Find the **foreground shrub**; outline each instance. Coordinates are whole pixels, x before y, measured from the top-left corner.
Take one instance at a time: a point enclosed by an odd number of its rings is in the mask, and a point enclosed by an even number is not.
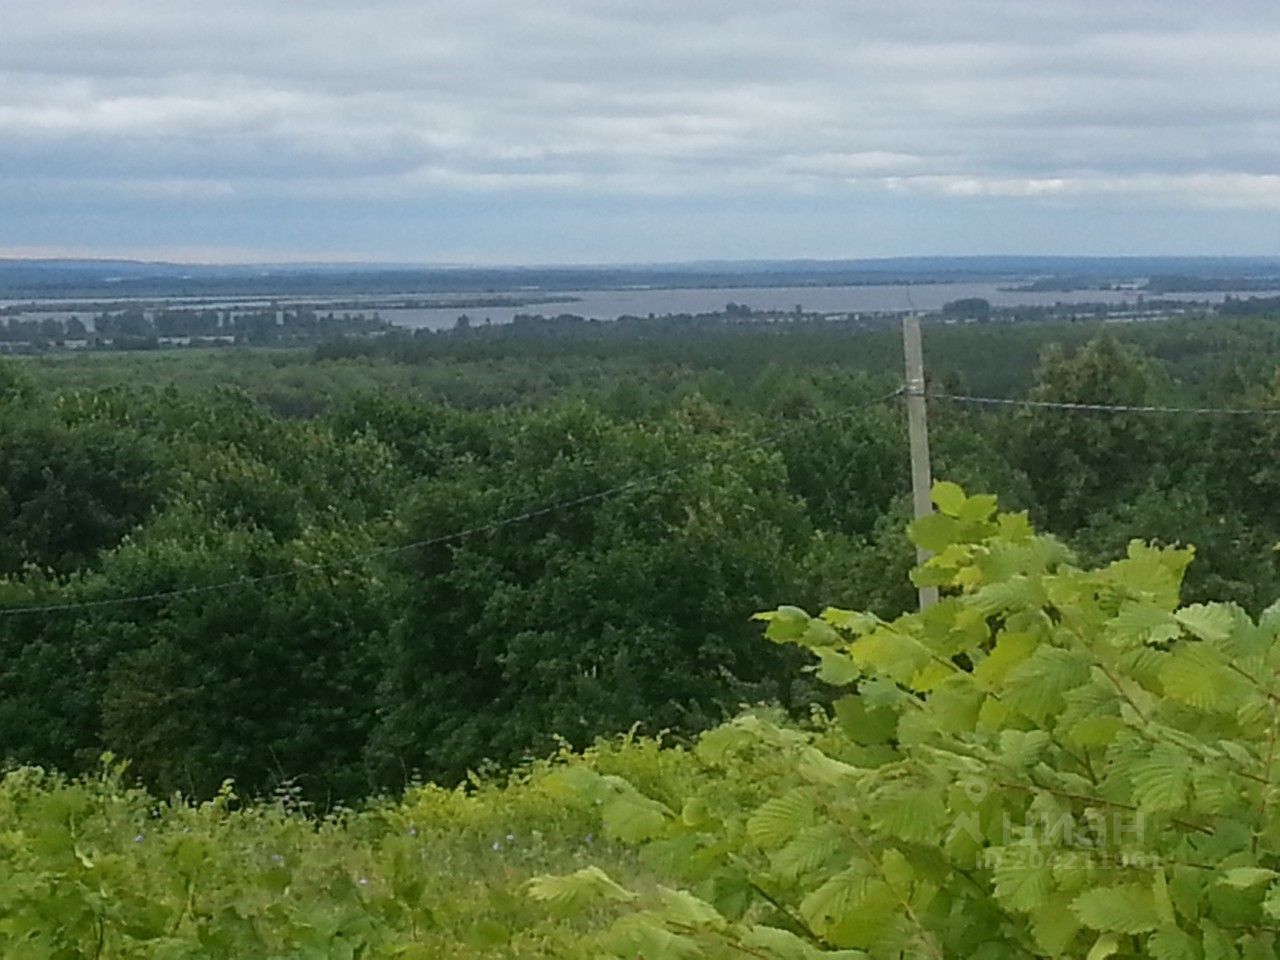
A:
[[[8,960],[366,960],[464,960],[579,956],[581,935],[595,920],[555,918],[521,891],[531,876],[550,870],[571,871],[597,862],[624,881],[640,887],[653,881],[629,851],[600,836],[594,807],[566,798],[550,771],[577,768],[611,776],[620,771],[657,794],[687,790],[698,765],[683,751],[660,749],[655,741],[620,740],[532,767],[504,782],[470,782],[465,789],[414,788],[399,800],[318,817],[287,792],[272,802],[244,806],[228,786],[210,803],[162,802],[128,785],[121,767],[75,781],[28,767],[0,777],[0,956]]]
[[[1280,603],[1255,620],[1230,604],[1179,605],[1179,588],[1193,551],[1132,543],[1125,558],[1096,570],[1081,570],[1060,542],[1035,534],[1022,514],[997,514],[995,502],[942,483],[934,492],[940,512],[914,525],[914,537],[937,554],[914,577],[944,590],[936,607],[892,620],[830,608],[816,618],[789,606],[763,615],[770,639],[810,650],[818,678],[846,694],[802,729],[762,709],[706,733],[689,749],[627,738],[532,766],[502,782],[411,789],[403,798],[317,816],[287,791],[274,802],[243,806],[228,786],[209,803],[161,802],[128,784],[121,769],[74,781],[25,767],[0,778],[0,957],[174,960],[181,958],[627,958],[836,958],[1259,960],[1276,955],[1280,920],[1280,827],[1275,780],[1280,729]]]
[[[1131,543],[1127,557],[1096,570],[1080,570],[1060,542],[1034,533],[1023,514],[997,514],[994,497],[968,497],[954,484],[938,484],[934,498],[940,512],[913,525],[914,539],[937,553],[914,576],[944,589],[937,606],[892,620],[830,608],[817,617],[786,607],[764,616],[770,638],[812,650],[821,679],[850,691],[819,730],[803,733],[750,715],[703,736],[695,754],[712,772],[679,799],[659,798],[629,782],[577,769],[559,774],[563,786],[599,805],[611,836],[641,845],[647,859],[679,882],[646,888],[617,882],[596,867],[531,883],[531,895],[564,915],[607,902],[620,912],[612,927],[585,940],[598,957],[871,957],[877,960],[1041,957],[1224,960],[1275,957],[1280,926],[1280,819],[1275,786],[1280,718],[1280,603],[1255,620],[1230,604],[1179,605],[1179,586],[1193,551]]]

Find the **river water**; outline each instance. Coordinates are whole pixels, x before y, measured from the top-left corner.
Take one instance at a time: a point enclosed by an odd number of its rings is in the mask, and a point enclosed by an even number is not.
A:
[[[453,327],[460,315],[466,314],[473,323],[509,323],[516,314],[573,314],[606,321],[625,315],[699,314],[719,311],[732,302],[759,310],[794,310],[824,314],[892,312],[910,309],[932,311],[955,299],[983,297],[996,306],[1046,306],[1087,303],[1136,304],[1141,293],[1135,290],[1093,290],[1042,292],[1022,292],[1002,289],[996,282],[965,282],[910,285],[751,287],[735,288],[587,290],[566,292],[564,302],[518,306],[394,308],[379,305],[398,298],[426,299],[412,294],[342,297],[344,308],[334,312],[360,312],[359,303],[368,302],[367,313],[376,311],[389,322],[411,329],[444,329]],[[312,303],[326,311],[325,298],[284,297],[273,300],[262,298],[188,299],[167,301],[175,307],[233,309],[261,308],[269,304]],[[1226,292],[1160,294],[1157,299],[1190,302],[1220,302],[1227,296],[1276,296],[1280,291]],[[80,318],[88,322],[92,314],[87,308]],[[0,306],[28,301],[0,301]],[[126,306],[131,300],[121,299],[117,306]],[[58,317],[74,315],[70,310]],[[465,295],[450,295],[456,300]]]
[[[805,312],[834,313],[890,312],[911,309],[932,311],[953,300],[981,296],[997,306],[1051,306],[1058,303],[1137,303],[1138,291],[1013,292],[992,283],[944,283],[912,285],[873,285],[851,286],[580,291],[567,294],[577,301],[521,307],[382,309],[379,314],[391,323],[411,328],[441,329],[452,327],[461,313],[475,322],[507,323],[517,314],[540,314],[548,316],[565,313],[609,321],[623,315],[641,316],[686,313],[693,314],[719,311],[731,302],[762,310],[791,310],[798,306]],[[1221,302],[1229,293],[1162,294],[1158,299],[1167,300]],[[1235,296],[1268,296],[1269,292],[1253,291]]]

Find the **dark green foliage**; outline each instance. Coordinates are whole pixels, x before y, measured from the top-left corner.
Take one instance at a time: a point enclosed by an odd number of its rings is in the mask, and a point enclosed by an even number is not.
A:
[[[715,428],[716,410],[692,406],[661,428],[620,425],[584,408],[570,408],[530,417],[495,438],[487,463],[452,469],[440,482],[425,486],[408,514],[407,534],[419,540],[552,502],[585,496],[678,464],[685,469],[637,488],[634,494],[540,517],[454,545],[410,553],[408,589],[394,633],[392,669],[385,693],[385,722],[375,739],[375,753],[386,776],[399,777],[406,768],[455,777],[480,756],[508,761],[531,748],[545,753],[553,732],[580,743],[639,722],[648,730],[697,731],[735,707],[740,699],[785,696],[778,683],[789,673],[784,661],[754,639],[747,621],[751,603],[799,588],[797,573],[811,533],[801,504],[785,494],[785,474],[777,456],[752,450],[730,432]]]
[[[1183,593],[1192,603],[1215,599],[1235,602],[1250,610],[1262,610],[1280,593],[1280,555],[1276,548],[1276,529],[1250,519],[1243,511],[1228,502],[1215,501],[1206,485],[1188,483],[1170,490],[1150,490],[1130,501],[1096,514],[1091,522],[1076,537],[1088,558],[1107,559],[1115,555],[1117,544],[1137,537],[1167,544],[1194,544],[1197,560],[1189,571]]]
[[[13,574],[29,563],[64,574],[92,564],[98,551],[114,546],[147,516],[166,480],[163,460],[156,446],[129,429],[107,432],[81,424],[60,422],[50,411],[19,402],[24,393],[21,381],[12,381],[7,388],[0,381],[0,574]]]
[[[0,360],[0,409],[10,410],[29,405],[34,391],[30,378],[21,371],[16,363],[6,360]]]
[[[779,446],[787,469],[787,480],[792,490],[804,501],[814,522],[823,529],[858,536],[868,535],[902,489],[901,481],[908,469],[905,428],[898,410],[892,406],[876,406],[847,417],[814,423],[802,423],[786,434]]]
[[[361,754],[375,722],[375,695],[390,610],[377,579],[366,564],[355,564],[315,573],[307,571],[273,585],[180,600],[165,604],[162,618],[117,625],[120,654],[111,661],[102,690],[102,734],[104,746],[133,760],[136,772],[160,789],[205,796],[228,777],[259,790],[291,781],[316,798],[352,797],[370,789]],[[370,547],[366,540],[334,533],[279,551],[260,538],[236,537],[215,553],[195,548],[185,554],[164,546],[123,562],[150,566],[153,576],[162,565],[173,565],[176,580],[203,582],[234,579],[235,571],[250,568],[273,574]]]
[[[1167,451],[1161,448],[1173,435],[1169,424],[1142,414],[1094,414],[1055,410],[1034,410],[1020,414],[1013,432],[1013,456],[1043,506],[1046,526],[1067,535],[1086,524],[1094,508],[1102,502],[1128,497],[1152,484],[1160,484],[1168,465]],[[1073,355],[1051,350],[1042,362],[1031,398],[1044,401],[1132,406],[1157,403],[1157,375],[1137,351],[1107,336],[1091,342]]]
[[[863,405],[896,386],[901,363],[896,333],[843,323],[554,324],[335,347],[318,356],[277,351],[73,357],[0,364],[0,607],[101,600],[212,586],[211,591],[34,616],[0,616],[0,758],[84,771],[111,748],[154,786],[208,794],[228,775],[254,793],[291,781],[321,803],[397,786],[418,774],[457,780],[472,766],[546,753],[559,735],[578,743],[632,726],[691,735],[747,702],[774,701],[800,713],[824,693],[793,677],[788,651],[762,643],[746,618],[781,602],[873,609],[887,618],[911,607],[908,476],[902,412],[896,402]],[[929,401],[935,474],[996,493],[1099,563],[1123,554],[1131,537],[1197,544],[1187,596],[1234,600],[1255,614],[1280,588],[1280,419],[975,409],[937,399]],[[1258,319],[1116,326],[1100,339],[1098,324],[929,324],[925,344],[932,392],[1020,395],[1072,402],[1280,408],[1276,328]],[[379,551],[472,528],[475,535],[430,547]],[[565,502],[572,505],[492,530],[490,522]],[[591,495],[653,474],[615,498]]]
[[[970,297],[948,302],[944,306],[942,311],[945,316],[979,320],[989,319],[992,312],[992,306],[989,300],[979,297]]]

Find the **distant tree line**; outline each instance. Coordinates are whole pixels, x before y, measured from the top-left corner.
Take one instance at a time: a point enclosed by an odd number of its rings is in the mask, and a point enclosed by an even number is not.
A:
[[[65,344],[69,341],[95,347],[145,348],[178,341],[226,342],[259,346],[307,345],[343,336],[365,336],[387,332],[392,327],[378,315],[321,313],[307,308],[242,310],[196,309],[149,309],[133,306],[121,309],[102,311],[92,318],[92,330],[78,317],[0,318],[0,342],[21,343],[35,349]]]

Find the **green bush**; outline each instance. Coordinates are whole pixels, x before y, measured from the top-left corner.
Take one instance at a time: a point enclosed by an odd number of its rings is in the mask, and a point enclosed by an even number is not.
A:
[[[533,766],[502,782],[472,781],[464,788],[417,787],[398,800],[317,817],[289,791],[270,802],[244,807],[228,784],[208,803],[162,802],[128,785],[122,765],[76,781],[23,767],[0,778],[0,955],[7,960],[318,960],[390,958],[409,960],[581,957],[578,945],[592,918],[572,921],[551,916],[521,891],[531,876],[549,870],[572,870],[596,861],[633,885],[651,882],[648,871],[625,849],[598,836],[593,806],[568,795],[562,782],[568,769],[611,775],[619,770],[654,791],[686,789],[695,764],[687,752],[660,749],[655,741],[618,740],[580,754]]]
[[[912,576],[943,589],[937,606],[893,619],[832,608],[815,617],[791,606],[762,615],[770,639],[810,651],[817,678],[844,694],[800,728],[775,711],[757,710],[703,734],[691,749],[627,737],[529,766],[505,781],[411,788],[402,799],[317,816],[288,788],[273,801],[244,807],[227,786],[209,803],[161,802],[127,784],[120,769],[73,781],[25,767],[0,778],[0,956],[20,958],[627,958],[844,958],[848,960],[1061,957],[1077,960],[1259,960],[1275,956],[1280,925],[1280,833],[1275,776],[1280,729],[1280,603],[1253,619],[1231,603],[1179,604],[1179,589],[1193,551],[1132,543],[1126,557],[1097,569],[1082,569],[1061,542],[1035,534],[1023,514],[997,514],[995,500],[938,484],[938,513],[913,525],[914,538],[937,553]]]
[[[613,926],[589,939],[597,957],[755,957],[990,958],[1040,957],[1217,960],[1275,957],[1280,929],[1280,834],[1276,778],[1280,717],[1280,603],[1255,620],[1231,603],[1179,605],[1179,588],[1194,551],[1132,543],[1126,557],[1099,569],[1080,569],[1062,543],[1034,533],[1023,514],[997,514],[994,497],[968,497],[954,484],[938,484],[933,495],[940,512],[912,525],[916,541],[937,552],[913,577],[944,590],[937,606],[892,620],[832,608],[815,617],[788,606],[764,616],[770,638],[812,650],[820,678],[850,691],[815,731],[802,732],[750,716],[706,734],[695,751],[711,772],[687,794],[670,800],[604,777],[580,777],[580,795],[598,800],[611,835],[640,844],[680,882],[670,886],[633,890],[594,870],[538,879],[532,896],[570,914],[581,904],[625,904]]]

